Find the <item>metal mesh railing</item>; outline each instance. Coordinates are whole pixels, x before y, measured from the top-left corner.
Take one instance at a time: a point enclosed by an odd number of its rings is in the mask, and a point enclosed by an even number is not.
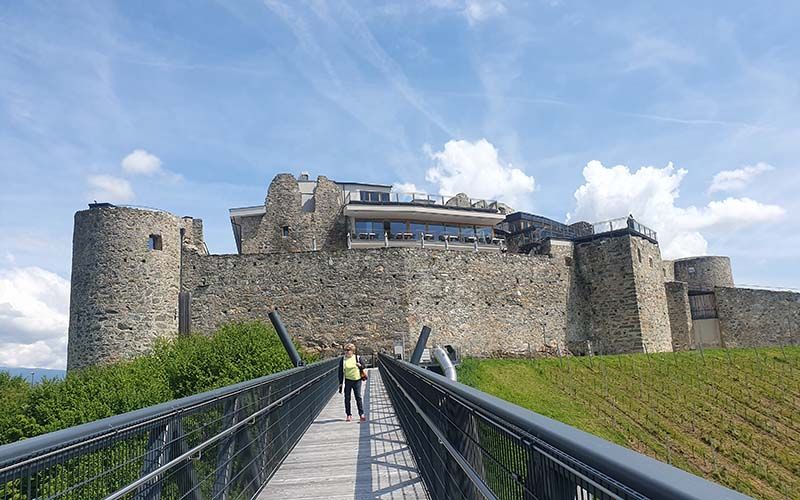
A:
[[[385,386],[432,499],[609,499],[678,498],[746,498],[735,492],[596,437],[449,380],[434,373],[382,354],[379,363]]]
[[[252,498],[270,478],[336,390],[339,357],[250,381],[37,437],[0,447],[0,499],[84,499],[107,498],[163,499],[219,499]]]

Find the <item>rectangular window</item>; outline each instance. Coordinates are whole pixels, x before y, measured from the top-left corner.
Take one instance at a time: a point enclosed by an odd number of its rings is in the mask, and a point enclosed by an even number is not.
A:
[[[282,226],[282,237],[284,238],[288,238],[289,234],[289,226]]]
[[[162,236],[158,234],[150,234],[148,241],[148,250],[162,250]]]

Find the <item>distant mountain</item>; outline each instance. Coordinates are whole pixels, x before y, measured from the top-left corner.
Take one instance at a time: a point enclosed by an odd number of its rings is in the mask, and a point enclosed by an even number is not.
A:
[[[52,379],[57,378],[59,379],[64,377],[66,372],[65,370],[34,368],[4,367],[0,365],[0,371],[5,371],[14,376],[20,376],[29,381],[31,380],[31,375],[33,372],[33,382],[37,383],[44,378]]]

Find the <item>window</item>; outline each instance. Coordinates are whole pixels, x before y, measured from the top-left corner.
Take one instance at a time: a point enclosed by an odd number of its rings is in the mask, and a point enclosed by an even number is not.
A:
[[[689,266],[688,269],[688,273],[690,274],[694,274],[695,272],[695,268],[693,266]]]
[[[652,257],[649,257],[649,265],[652,269],[653,265],[653,261]]]
[[[642,264],[642,256],[641,251],[638,247],[637,249],[638,260],[640,264],[641,262]]]
[[[360,201],[377,202],[390,202],[390,193],[386,192],[370,191],[360,191]]]
[[[162,236],[158,234],[150,234],[148,241],[148,250],[162,250]]]
[[[289,226],[282,226],[282,237],[284,238],[288,238],[289,234]]]

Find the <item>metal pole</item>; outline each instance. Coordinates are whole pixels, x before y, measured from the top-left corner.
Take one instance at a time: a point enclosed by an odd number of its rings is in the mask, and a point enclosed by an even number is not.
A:
[[[268,313],[269,318],[277,333],[294,366],[296,367],[303,366],[304,364],[280,318],[277,309]]]
[[[419,365],[423,351],[427,342],[431,329],[427,326],[423,326],[421,331],[410,361],[411,364]]]

